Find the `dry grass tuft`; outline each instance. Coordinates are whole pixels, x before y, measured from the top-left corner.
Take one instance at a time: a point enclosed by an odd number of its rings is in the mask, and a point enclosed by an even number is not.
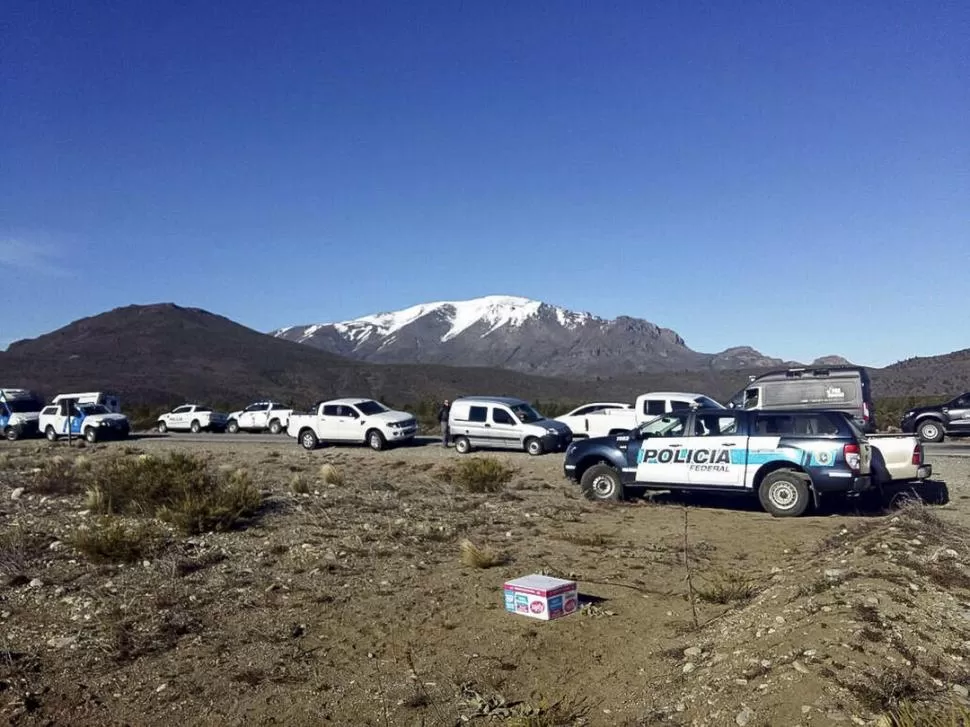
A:
[[[965,727],[970,724],[970,707],[954,703],[947,706],[933,704],[917,703],[905,700],[887,714],[890,727]]]
[[[137,561],[154,552],[159,544],[159,536],[156,529],[147,524],[127,525],[114,517],[103,517],[88,529],[78,530],[68,539],[71,545],[81,552],[91,561],[97,563],[128,563]]]
[[[102,514],[119,514],[153,516],[175,525],[187,534],[230,529],[258,511],[263,499],[247,471],[241,468],[231,473],[222,470],[213,473],[201,457],[172,453],[164,457],[115,458],[105,462],[91,472],[86,498],[86,507]]]
[[[507,558],[504,554],[500,554],[488,547],[481,548],[477,546],[469,540],[465,539],[460,543],[461,561],[465,566],[478,569],[486,569],[507,563]]]
[[[473,457],[459,461],[456,465],[445,469],[444,476],[449,482],[456,485],[469,492],[476,493],[493,493],[502,491],[516,473],[515,469],[507,466],[495,457]]]
[[[293,494],[309,494],[313,492],[313,484],[307,476],[303,474],[295,474],[290,481],[290,489]]]
[[[713,578],[707,580],[707,584],[694,587],[698,597],[704,602],[724,605],[736,603],[742,603],[752,599],[758,592],[757,584],[742,572],[720,572],[715,574]]]
[[[30,491],[41,495],[58,496],[76,494],[81,491],[81,485],[79,479],[79,474],[76,467],[62,457],[57,456],[43,463],[38,472],[34,473],[30,485]]]
[[[319,468],[319,477],[324,484],[332,484],[339,487],[345,483],[345,479],[343,474],[334,464],[326,463]]]
[[[0,572],[7,576],[12,577],[23,574],[31,562],[43,554],[45,542],[42,538],[28,531],[21,521],[16,523],[0,531]]]

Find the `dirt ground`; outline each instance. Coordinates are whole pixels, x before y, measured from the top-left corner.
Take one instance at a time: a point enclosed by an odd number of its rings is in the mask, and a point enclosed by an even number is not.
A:
[[[36,558],[0,554],[0,721],[16,725],[452,725],[464,723],[531,725],[765,725],[894,724],[887,715],[919,702],[960,710],[970,686],[970,541],[967,535],[970,459],[939,457],[931,462],[951,493],[948,506],[875,513],[840,504],[799,519],[773,519],[747,499],[656,499],[613,506],[587,503],[562,475],[562,455],[489,454],[516,469],[502,493],[472,494],[449,482],[446,468],[460,458],[451,450],[427,445],[380,452],[345,447],[304,452],[288,437],[274,444],[194,443],[160,437],[77,449],[37,442],[0,443],[0,529],[27,533],[43,546]],[[96,565],[71,546],[72,534],[94,522],[83,493],[53,496],[31,492],[31,469],[46,459],[132,457],[175,449],[204,454],[215,468],[248,470],[264,494],[261,512],[239,530],[185,537],[164,525],[164,545],[135,565]],[[504,612],[502,584],[533,572],[577,579],[584,607],[566,618],[547,623]],[[505,563],[484,569],[463,565],[459,545],[466,539],[505,558]],[[343,483],[323,482],[323,464],[333,464]],[[310,493],[294,494],[294,480],[309,485]]]

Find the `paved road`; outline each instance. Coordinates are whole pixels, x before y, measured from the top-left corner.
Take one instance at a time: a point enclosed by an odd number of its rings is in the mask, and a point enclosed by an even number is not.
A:
[[[966,443],[957,442],[953,443],[949,442],[945,442],[938,444],[924,444],[924,451],[928,459],[939,456],[967,458],[970,457],[970,442]]]
[[[162,434],[155,432],[140,432],[132,434],[131,439],[155,441],[164,440],[190,444],[278,444],[282,446],[299,447],[297,440],[285,434],[278,435],[250,433],[202,433],[198,434],[184,433],[171,433]],[[425,436],[417,436],[412,446],[422,446],[436,443],[440,443],[440,438]]]
[[[151,440],[160,440],[164,439],[192,444],[242,444],[246,443],[277,444],[284,446],[298,446],[295,440],[285,434],[278,435],[241,433],[233,434],[224,433],[220,434],[204,433],[200,434],[182,433],[173,433],[161,434],[154,432],[133,434],[133,438]],[[947,441],[940,444],[925,444],[924,448],[928,459],[939,457],[949,457],[970,458],[970,441],[957,441],[953,442]],[[418,436],[413,446],[423,446],[440,442],[440,438],[427,436]]]

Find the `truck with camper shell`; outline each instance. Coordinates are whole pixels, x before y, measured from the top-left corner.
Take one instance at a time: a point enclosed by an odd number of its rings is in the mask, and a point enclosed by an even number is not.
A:
[[[226,431],[232,434],[242,431],[253,432],[259,432],[268,431],[272,434],[280,434],[286,430],[293,410],[279,403],[270,401],[260,401],[251,404],[242,410],[230,413],[227,418]]]
[[[110,411],[102,404],[91,402],[82,402],[67,395],[58,395],[53,402],[42,410],[39,417],[39,427],[48,440],[53,442],[62,437],[76,436],[82,437],[89,443],[110,439],[123,439],[128,437],[130,432],[130,424],[126,416],[120,413]]]
[[[65,393],[56,395],[50,403],[57,404],[63,400],[71,400],[78,404],[93,404],[101,406],[111,413],[121,413],[121,403],[120,399],[117,395],[105,392],[83,392],[79,393]]]
[[[459,398],[452,402],[449,414],[449,433],[458,454],[466,454],[477,448],[524,450],[529,454],[535,456],[550,452],[563,452],[572,440],[572,434],[568,426],[560,421],[546,418],[524,400],[508,397],[475,396]]]
[[[343,398],[318,403],[308,414],[293,413],[289,418],[287,434],[296,438],[299,444],[310,451],[322,444],[366,444],[373,450],[382,450],[390,446],[402,445],[412,441],[417,431],[417,422],[415,416],[407,412],[392,410],[376,400],[364,398]]]
[[[38,425],[40,412],[44,407],[44,403],[40,396],[31,390],[20,388],[0,388],[0,434],[9,441],[14,441],[21,438],[35,436],[39,431]]]
[[[592,500],[621,500],[630,492],[651,489],[757,494],[764,509],[776,517],[801,515],[825,493],[862,493],[873,487],[870,473],[872,449],[865,436],[848,415],[838,411],[800,410],[754,411],[700,408],[661,415],[623,435],[576,441],[565,451],[564,474],[580,485],[583,495]]]
[[[877,430],[870,378],[865,368],[852,366],[835,366],[831,367],[796,367],[750,377],[748,385],[729,400],[728,408],[767,411],[786,409],[808,411],[823,409],[843,411],[865,432],[873,448],[872,477],[878,485],[900,484],[928,479],[932,473],[931,465],[925,463],[925,455],[921,441],[912,434],[878,434]]]
[[[688,410],[693,407],[722,407],[720,403],[703,394],[687,392],[660,391],[642,394],[637,397],[635,404],[620,404],[610,403],[585,405],[555,419],[569,426],[574,438],[607,436],[630,430],[660,414]]]
[[[156,425],[159,432],[164,433],[168,431],[189,431],[193,433],[199,433],[204,431],[215,432],[225,431],[228,418],[226,414],[215,411],[210,407],[199,404],[184,404],[158,417]]]

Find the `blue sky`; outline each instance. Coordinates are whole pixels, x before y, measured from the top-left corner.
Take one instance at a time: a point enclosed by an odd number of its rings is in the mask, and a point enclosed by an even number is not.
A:
[[[970,5],[964,2],[577,2],[440,2],[32,3],[10,0],[0,59],[0,267],[5,291],[0,346],[121,305],[167,301],[206,308],[258,329],[347,318],[427,301],[500,293],[526,296],[605,316],[634,315],[674,328],[698,351],[748,343],[769,354],[804,360],[835,352],[872,366],[970,346],[964,279],[970,265]]]

